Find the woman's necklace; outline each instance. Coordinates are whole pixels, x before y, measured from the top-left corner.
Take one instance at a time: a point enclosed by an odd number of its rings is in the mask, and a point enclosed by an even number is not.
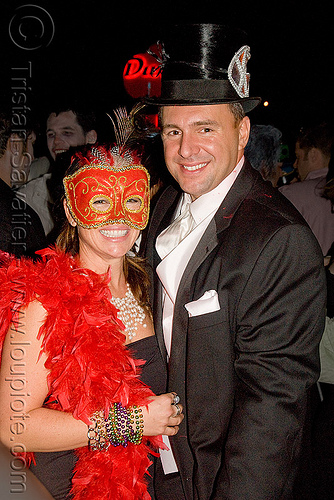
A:
[[[145,313],[142,307],[138,303],[133,295],[129,285],[127,282],[127,291],[124,298],[120,298],[116,297],[112,297],[111,302],[114,306],[118,309],[117,316],[123,323],[125,327],[125,331],[128,337],[130,341],[135,336],[137,331],[138,325],[143,325],[144,329],[147,326],[144,322],[145,317]]]

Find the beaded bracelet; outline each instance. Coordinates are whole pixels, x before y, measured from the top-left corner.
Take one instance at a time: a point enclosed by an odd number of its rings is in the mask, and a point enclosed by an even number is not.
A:
[[[89,448],[94,451],[98,450],[101,451],[106,451],[109,447],[110,443],[108,442],[107,435],[105,429],[104,420],[102,412],[95,412],[91,418],[93,425],[88,427],[87,437],[89,444]]]
[[[144,423],[142,409],[136,405],[129,408],[128,412],[129,416],[130,424],[130,430],[129,441],[135,444],[140,444],[142,440],[143,435]],[[135,431],[132,426],[132,425],[135,425]]]
[[[129,418],[127,410],[119,403],[114,403],[110,409],[109,414],[109,423],[107,418],[106,425],[108,438],[111,443],[115,446],[124,445],[122,446],[126,447],[128,443],[129,426]]]
[[[94,413],[91,418],[93,425],[88,427],[88,431],[87,435],[90,449],[94,450],[105,451],[109,448],[109,445],[126,447],[129,442],[133,444],[138,445],[142,442],[144,425],[142,409],[136,405],[127,409],[119,403],[114,403],[111,407],[107,418],[105,419],[102,411]]]

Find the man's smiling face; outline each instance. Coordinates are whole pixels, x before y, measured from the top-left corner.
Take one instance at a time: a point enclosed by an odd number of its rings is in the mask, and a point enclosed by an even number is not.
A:
[[[164,106],[161,113],[162,129],[162,136],[166,165],[171,174],[179,184],[182,190],[190,194],[193,200],[211,191],[226,177],[230,174],[241,158],[248,139],[250,126],[248,117],[244,117],[238,124],[228,104],[218,104],[214,105],[176,106]]]

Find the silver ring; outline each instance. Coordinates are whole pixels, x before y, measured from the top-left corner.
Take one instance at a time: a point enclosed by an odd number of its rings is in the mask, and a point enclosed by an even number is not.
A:
[[[178,404],[180,401],[180,397],[175,393],[173,393],[173,402],[170,404],[174,405]]]
[[[180,415],[181,413],[181,409],[179,405],[174,403],[174,405],[176,409],[176,414],[173,415],[173,417],[176,417]]]

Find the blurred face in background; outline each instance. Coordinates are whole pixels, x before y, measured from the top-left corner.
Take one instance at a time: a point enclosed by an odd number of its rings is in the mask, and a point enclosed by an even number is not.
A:
[[[299,174],[300,180],[304,180],[309,172],[313,169],[312,168],[308,151],[299,147],[299,143],[297,141],[295,148],[295,153],[296,159],[294,163],[294,167],[297,169]]]
[[[59,114],[51,113],[47,121],[47,129],[46,133],[48,149],[53,159],[55,160],[57,154],[63,153],[71,147],[81,146],[87,144],[91,144],[95,143],[97,139],[97,135],[95,130],[92,130],[86,133],[78,123],[76,115],[71,111],[67,111],[65,112],[60,112]]]

